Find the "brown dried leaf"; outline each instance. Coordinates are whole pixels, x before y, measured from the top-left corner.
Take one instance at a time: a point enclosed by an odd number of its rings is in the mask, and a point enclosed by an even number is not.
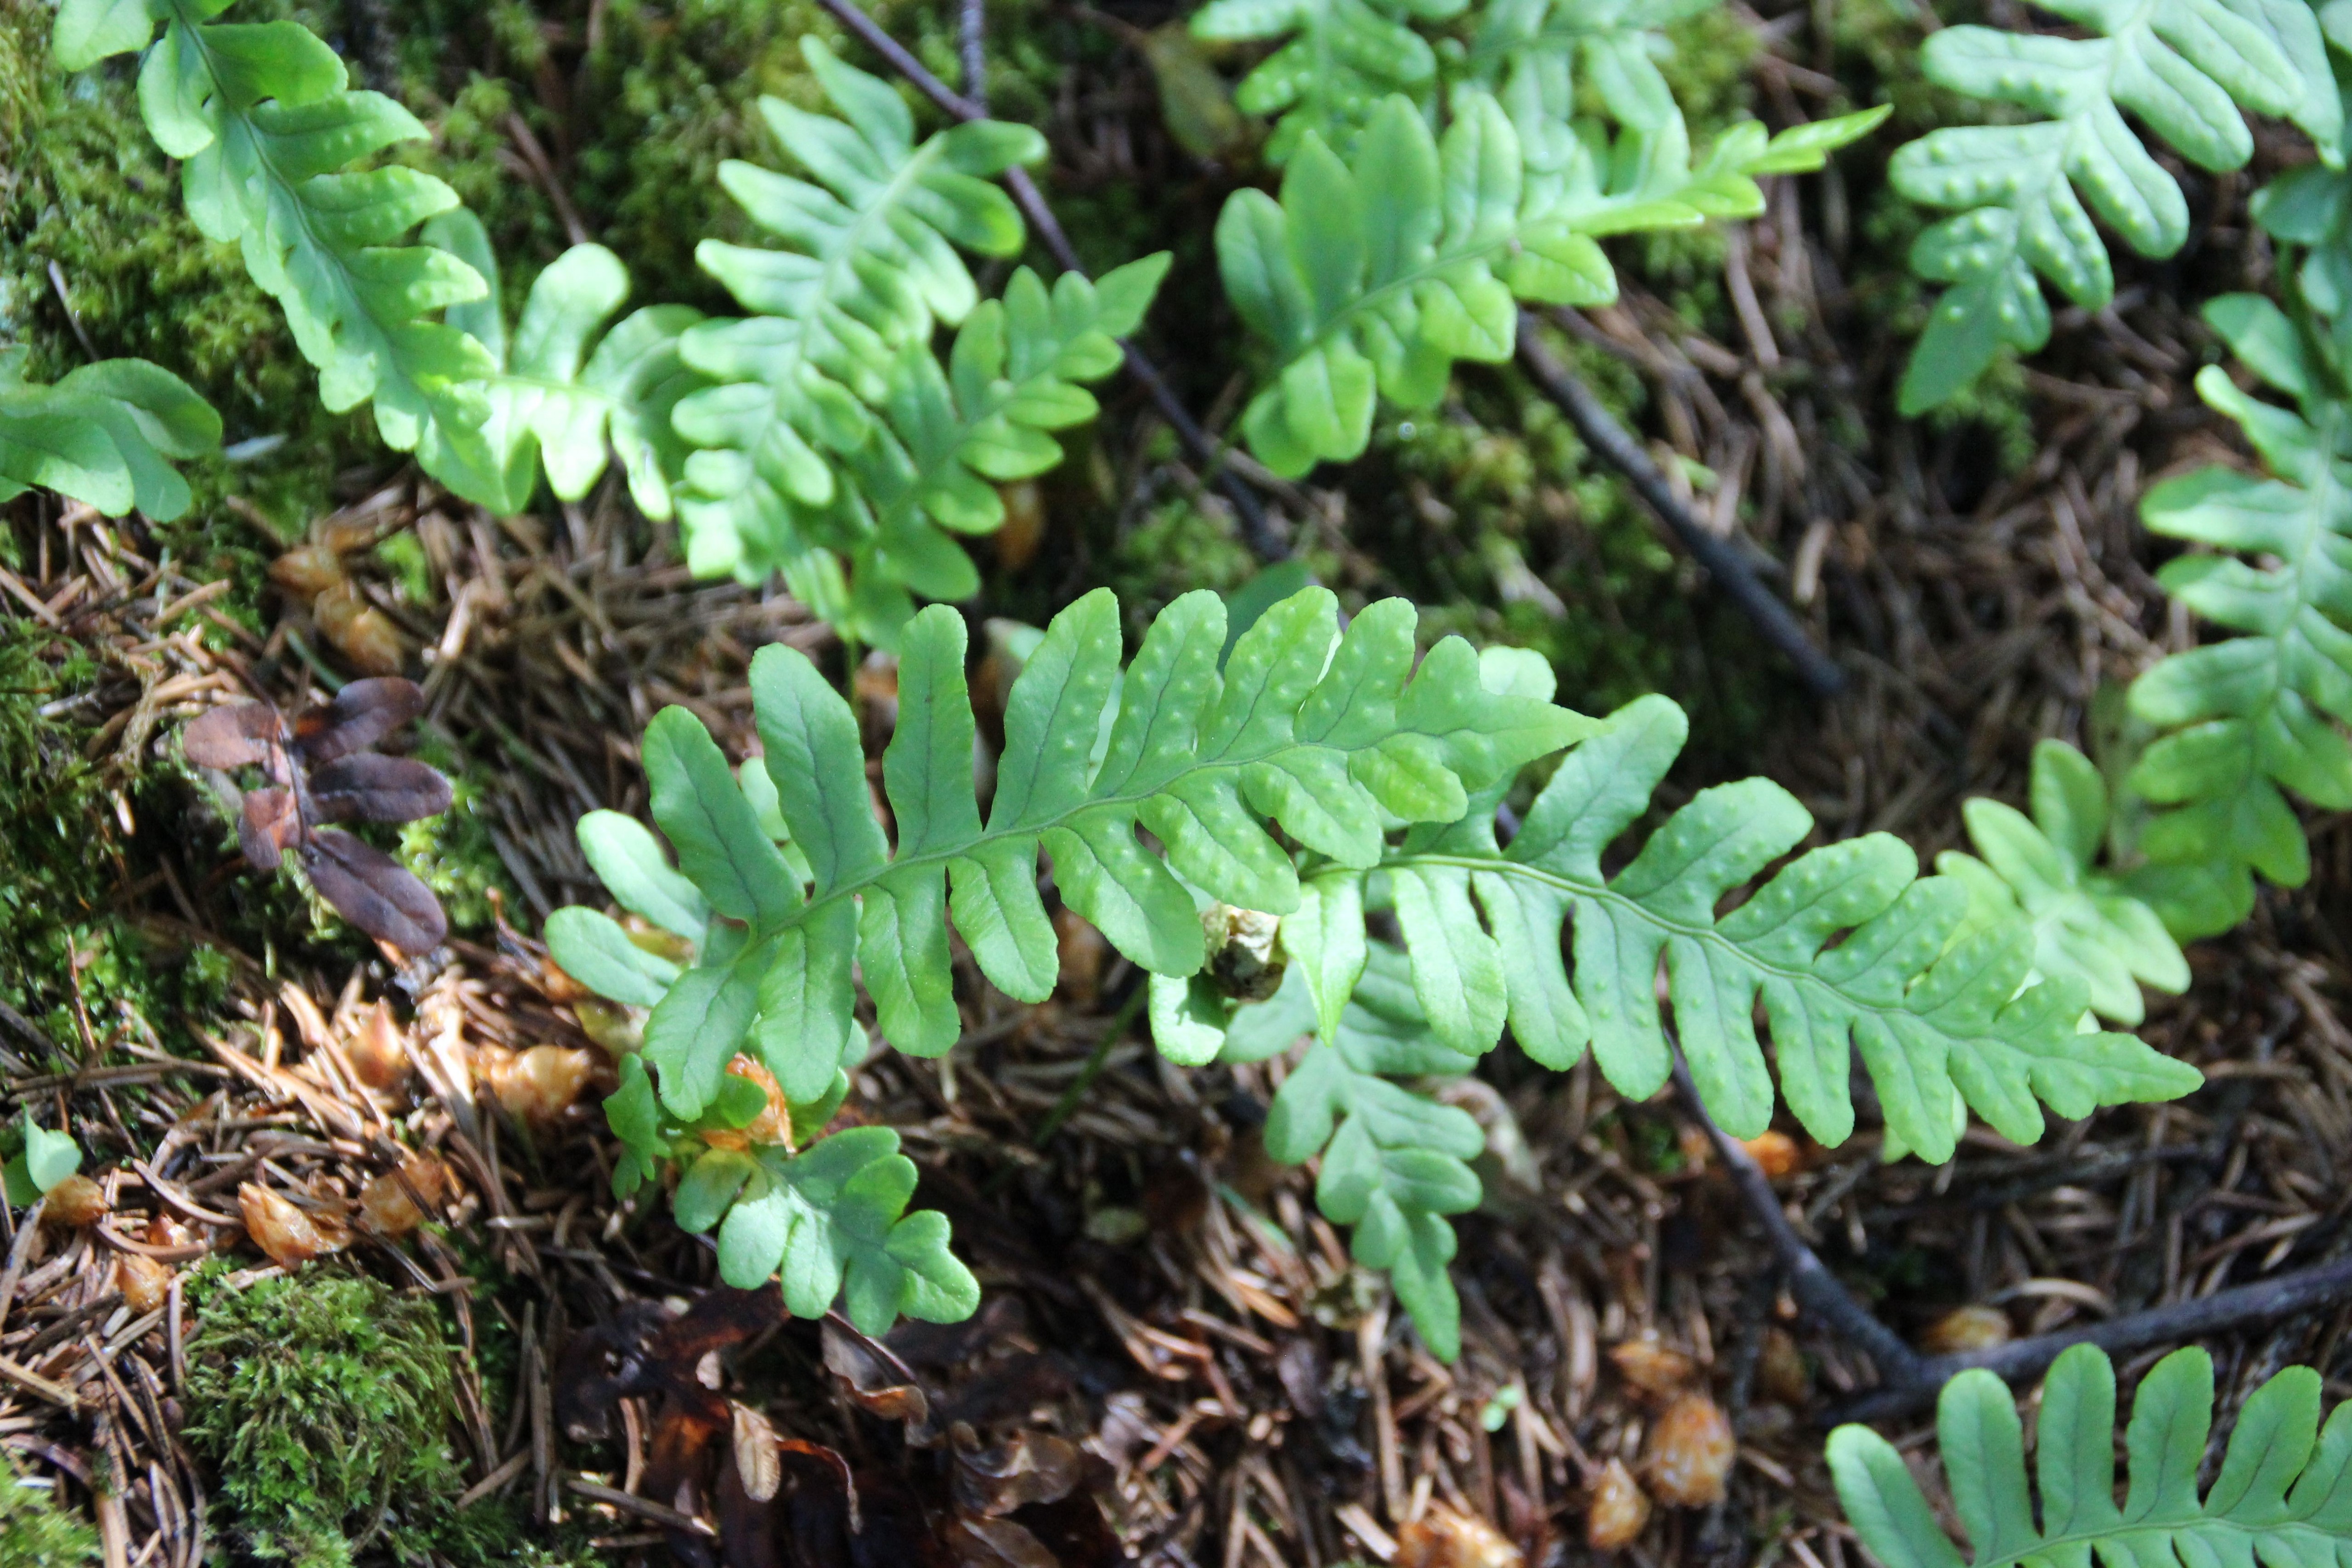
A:
[[[267,703],[248,702],[213,709],[190,721],[182,731],[184,755],[195,766],[224,770],[261,763],[279,734],[279,716],[275,709]]]
[[[1708,1506],[1721,1499],[1736,1454],[1736,1442],[1728,1422],[1710,1396],[1696,1391],[1678,1394],[1666,1407],[1651,1430],[1647,1443],[1645,1468],[1651,1489],[1659,1500],[1674,1506],[1692,1508]]]
[[[1620,1550],[1638,1538],[1648,1522],[1652,1509],[1651,1501],[1622,1460],[1612,1458],[1607,1462],[1594,1485],[1587,1521],[1587,1542],[1592,1550],[1607,1552]]]
[[[317,1257],[342,1249],[349,1242],[341,1226],[320,1216],[313,1216],[271,1189],[248,1182],[240,1185],[238,1192],[240,1208],[248,1235],[272,1261],[290,1269]]]
[[[430,889],[388,855],[344,833],[330,829],[311,834],[301,853],[303,868],[320,895],[361,931],[414,957],[438,946],[446,935],[446,916]]]
[[[736,1469],[744,1491],[752,1500],[765,1502],[773,1499],[781,1488],[782,1473],[778,1435],[764,1415],[740,1403],[732,1403],[732,1450]]]
[[[1082,1484],[1085,1473],[1082,1454],[1074,1445],[1051,1434],[1022,1430],[1002,1444],[982,1449],[970,1427],[959,1426],[952,1434],[958,1454],[952,1489],[960,1510],[1000,1518],[1029,1504],[1059,1500]]]
[[[942,1533],[957,1562],[968,1568],[1063,1568],[1056,1558],[1024,1527],[1004,1518],[960,1518],[950,1522]]]
[[[290,790],[273,785],[247,792],[243,800],[238,826],[241,848],[248,864],[257,870],[271,871],[280,868],[284,851],[300,840],[300,824],[295,797]]]
[[[828,1318],[821,1326],[821,1343],[825,1367],[843,1382],[852,1401],[877,1418],[905,1422],[910,1440],[929,1424],[930,1405],[924,1390],[901,1373],[866,1340],[845,1331]]]
[[[999,563],[1007,570],[1016,572],[1027,565],[1034,556],[1044,537],[1046,522],[1046,510],[1039,485],[1032,479],[998,486],[997,493],[1003,506],[1003,523],[991,539]]]
[[[1420,1519],[1407,1522],[1399,1530],[1395,1568],[1518,1568],[1523,1560],[1520,1549],[1490,1522],[1438,1502],[1432,1502]]]
[[[309,763],[315,767],[373,745],[424,711],[426,699],[421,687],[399,676],[358,679],[346,685],[326,707],[307,712],[295,723],[296,745]]]
[[[319,767],[309,781],[311,803],[321,820],[400,823],[438,815],[448,808],[453,795],[449,780],[427,764],[410,759],[362,752]]]

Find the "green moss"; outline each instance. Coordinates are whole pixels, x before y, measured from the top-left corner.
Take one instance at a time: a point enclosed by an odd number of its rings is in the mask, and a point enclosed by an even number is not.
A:
[[[78,1568],[100,1561],[102,1554],[97,1532],[87,1521],[58,1505],[47,1488],[23,1475],[5,1450],[0,1450],[0,1563],[10,1568]]]
[[[452,805],[438,816],[404,825],[397,835],[400,859],[441,899],[452,930],[461,932],[487,931],[493,922],[492,894],[513,905],[517,894],[493,840],[485,811],[486,778],[478,767],[468,768],[454,751],[428,738],[414,754],[449,775],[453,788]]]
[[[381,456],[364,417],[329,416],[316,398],[316,374],[301,358],[277,307],[247,279],[236,247],[207,241],[185,216],[176,170],[139,126],[132,60],[120,60],[69,78],[53,69],[46,44],[54,9],[37,0],[0,0],[0,130],[9,149],[8,170],[0,179],[0,342],[28,344],[37,378],[50,379],[96,355],[145,357],[183,376],[221,413],[229,444],[281,437],[278,447],[241,465],[215,459],[189,468],[202,514],[231,492],[245,497],[289,533],[326,505],[331,479],[342,468]],[[331,25],[340,7],[275,0],[243,0],[237,20],[262,21],[286,16]]]
[[[210,1272],[200,1278],[187,1391],[189,1443],[213,1470],[227,1528],[251,1556],[310,1568],[344,1568],[361,1549],[379,1543],[403,1562],[420,1562],[452,1531],[452,1503],[465,1486],[446,1436],[455,1406],[447,1342],[435,1305],[365,1278],[318,1266],[234,1291]]]
[[[135,831],[144,819],[181,821],[189,805],[186,775],[161,767],[131,778],[118,777],[82,755],[89,731],[40,711],[91,690],[101,672],[89,652],[23,619],[0,616],[0,997],[35,1019],[61,1045],[78,1046],[84,1019],[100,1037],[141,1019],[167,1029],[185,1012],[208,1010],[223,998],[228,975],[224,955],[139,932],[116,910],[117,889],[135,879]]]

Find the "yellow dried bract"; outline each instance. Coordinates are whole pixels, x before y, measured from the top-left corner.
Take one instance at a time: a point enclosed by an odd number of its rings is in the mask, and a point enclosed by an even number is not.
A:
[[[135,1314],[143,1315],[165,1305],[175,1271],[158,1260],[136,1254],[126,1253],[117,1258],[115,1271],[117,1287],[122,1295],[125,1305]]]
[[[326,1216],[309,1214],[275,1191],[253,1183],[245,1183],[238,1189],[240,1208],[248,1235],[271,1261],[289,1269],[320,1256],[341,1250],[349,1242],[344,1227]]]
[[[1919,1336],[1919,1347],[1932,1354],[1956,1353],[1994,1348],[2009,1342],[2014,1334],[2008,1314],[1996,1306],[1970,1305],[1958,1308],[1934,1321]]]
[[[1696,1369],[1692,1358],[1650,1339],[1625,1341],[1609,1350],[1610,1359],[1626,1381],[1639,1390],[1654,1394],[1673,1394],[1689,1381]]]
[[[42,1215],[45,1224],[76,1229],[94,1223],[109,1213],[110,1208],[102,1186],[89,1176],[72,1173],[47,1192]]]
[[[1691,1508],[1708,1506],[1721,1499],[1736,1456],[1736,1442],[1728,1422],[1712,1399],[1704,1393],[1689,1392],[1677,1395],[1662,1413],[1649,1435],[1645,1469],[1650,1489],[1658,1500],[1674,1506]]]
[[[1520,1568],[1524,1556],[1517,1546],[1489,1521],[1433,1501],[1420,1519],[1408,1522],[1399,1531],[1395,1568]]]
[[[1591,1550],[1614,1552],[1636,1540],[1646,1526],[1652,1511],[1651,1500],[1622,1460],[1612,1458],[1607,1462],[1594,1484],[1587,1521],[1587,1542]]]
[[[345,1044],[345,1055],[356,1078],[368,1088],[385,1091],[398,1087],[413,1069],[402,1030],[387,1002],[379,999],[364,1016]]]
[[[362,1215],[369,1227],[386,1237],[400,1237],[415,1231],[427,1216],[418,1206],[418,1199],[429,1207],[438,1207],[453,1185],[447,1165],[430,1152],[416,1152],[406,1155],[397,1172],[381,1173],[363,1187],[359,1203]]]

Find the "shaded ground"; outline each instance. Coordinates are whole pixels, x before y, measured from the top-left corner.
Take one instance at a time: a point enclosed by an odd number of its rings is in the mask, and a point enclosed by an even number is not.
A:
[[[848,1114],[897,1128],[989,1294],[973,1324],[865,1344],[837,1326],[759,1325],[717,1297],[710,1249],[644,1205],[615,1206],[596,1098],[605,1058],[527,933],[557,903],[597,896],[570,836],[583,809],[644,809],[633,737],[662,703],[693,707],[738,756],[751,739],[744,666],[775,638],[838,662],[830,635],[782,595],[697,584],[620,498],[501,524],[387,474],[366,474],[320,527],[432,695],[423,749],[461,780],[461,810],[418,841],[467,939],[399,973],[242,868],[216,808],[169,758],[174,721],[256,690],[284,700],[353,669],[303,593],[213,590],[139,532],[20,500],[0,614],[14,691],[37,689],[47,719],[14,765],[50,780],[15,826],[90,847],[39,940],[62,946],[68,989],[0,1015],[0,1088],[81,1140],[113,1205],[97,1227],[0,1237],[0,1442],[98,1521],[109,1563],[193,1564],[238,1521],[203,1517],[219,1478],[184,1439],[189,1295],[228,1288],[191,1266],[217,1250],[247,1283],[269,1267],[244,1236],[236,1191],[252,1182],[333,1216],[387,1169],[386,1141],[437,1149],[457,1179],[443,1230],[356,1243],[337,1260],[442,1304],[456,1345],[454,1448],[467,1488],[554,1562],[693,1560],[714,1546],[666,1509],[710,1513],[737,1562],[1096,1563],[1115,1553],[1076,1500],[1094,1494],[1126,1554],[1176,1564],[1582,1562],[1591,1490],[1612,1458],[1640,1469],[1673,1387],[1707,1389],[1739,1433],[1727,1500],[1708,1510],[1660,1509],[1627,1553],[1634,1562],[1857,1563],[1819,1461],[1822,1424],[1870,1369],[1794,1312],[1699,1131],[1670,1097],[1628,1105],[1586,1065],[1548,1075],[1505,1047],[1463,1098],[1490,1130],[1486,1211],[1463,1222],[1464,1356],[1439,1366],[1313,1208],[1308,1174],[1271,1165],[1255,1135],[1279,1066],[1178,1072],[1118,1027],[1138,976],[1076,926],[1055,1002],[1018,1007],[969,973],[966,1042],[938,1064],[878,1054],[858,1076]],[[2203,234],[2186,268],[2131,277],[2116,310],[2074,321],[2004,405],[1944,429],[1893,422],[1885,246],[1860,168],[1852,191],[1776,184],[1771,211],[1738,245],[1662,261],[1656,284],[1562,328],[1653,439],[1723,478],[1695,504],[1751,540],[1855,678],[1852,695],[1816,711],[1778,687],[1672,561],[1631,571],[1640,545],[1509,376],[1471,382],[1454,421],[1507,446],[1529,478],[1490,506],[1476,466],[1395,467],[1389,500],[1286,487],[1283,510],[1344,593],[1430,589],[1450,563],[1464,627],[1537,639],[1612,700],[1654,684],[1702,714],[1685,789],[1759,764],[1807,801],[1827,838],[1889,828],[1928,852],[1956,845],[1964,795],[2018,798],[2034,738],[2091,742],[2099,693],[2191,637],[2155,589],[2133,504],[2152,477],[2231,450],[2187,384],[2211,347],[2168,301],[2260,276],[2236,187],[2200,191]],[[2193,955],[2192,992],[2155,1010],[2146,1036],[2207,1069],[2208,1088],[2179,1104],[2106,1112],[2022,1152],[1978,1129],[1943,1171],[1877,1163],[1873,1124],[1835,1152],[1799,1145],[1779,1192],[1830,1262],[1906,1337],[1931,1337],[1955,1305],[1988,1306],[2020,1334],[2207,1292],[2342,1251],[2352,1145],[2352,1034],[2342,1022],[2347,836],[2315,823],[2314,882]],[[1234,549],[1213,504],[1154,513],[1199,489],[1116,399],[1104,438],[1109,503],[1054,490],[1034,553],[996,562],[989,606],[1041,616],[1077,584],[1113,576],[1137,598],[1178,581],[1190,529]],[[1136,115],[1134,77],[1052,107],[1058,174],[1081,198],[1165,153],[1104,136]],[[1758,107],[1778,124],[1821,109],[1823,66],[1860,70],[1797,14],[1763,25]],[[2314,1361],[2342,1392],[2341,1311],[2216,1342],[2226,1407],[2285,1362]],[[721,1475],[730,1399],[805,1444],[760,1509]],[[362,1083],[379,1002],[401,1050],[385,1089]],[[1646,649],[1617,668],[1576,652],[1596,622]],[[177,1292],[148,1308],[126,1255],[181,1269]],[[859,679],[877,749],[892,686],[878,666]]]

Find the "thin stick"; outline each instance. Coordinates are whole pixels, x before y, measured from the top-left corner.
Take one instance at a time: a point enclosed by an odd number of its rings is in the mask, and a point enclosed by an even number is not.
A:
[[[1889,1388],[1916,1386],[1925,1374],[1923,1359],[1850,1294],[1792,1226],[1767,1177],[1745,1147],[1723,1131],[1706,1110],[1678,1052],[1675,1070],[1676,1086],[1689,1110],[1705,1127],[1744,1203],[1764,1231],[1788,1279],[1790,1290],[1801,1308],[1869,1355]]]
[[[1674,494],[1646,453],[1600,404],[1587,386],[1541,344],[1536,331],[1538,319],[1522,310],[1517,342],[1517,358],[1540,389],[1560,407],[1587,446],[1604,461],[1620,471],[1642,500],[1751,621],[1761,635],[1793,664],[1800,678],[1817,698],[1833,698],[1845,688],[1845,674],[1815,643],[1790,610],[1758,579],[1750,564],[1731,543],[1701,526]]]
[[[1931,1405],[1943,1384],[1962,1371],[1981,1367],[2011,1382],[2042,1373],[2065,1349],[2086,1342],[2112,1353],[2236,1329],[2257,1326],[2352,1299],[2352,1257],[2307,1269],[2084,1326],[2030,1337],[1992,1349],[1928,1358],[1918,1363],[1919,1381],[1875,1390],[1835,1412],[1836,1419],[1864,1421],[1887,1418]]]
[[[1269,519],[1257,494],[1223,463],[1221,444],[1192,418],[1157,368],[1130,341],[1120,341],[1128,372],[1141,385],[1162,417],[1234,507],[1247,547],[1262,561],[1282,560],[1290,554],[1289,544]],[[985,104],[951,90],[851,0],[819,0],[825,9],[943,111],[965,122],[988,118]],[[1005,184],[1047,250],[1066,270],[1087,277],[1079,258],[1037,186],[1024,169],[1014,167],[1004,174]],[[977,38],[968,38],[965,64],[968,82],[976,82]],[[965,12],[966,26],[971,26],[971,12]]]
[[[963,0],[960,14],[959,44],[964,94],[972,104],[984,106],[986,102],[984,39],[985,21],[985,0]]]
[[[1963,1371],[1982,1368],[2011,1383],[2042,1373],[2065,1349],[2086,1342],[2112,1353],[2274,1321],[2352,1299],[2352,1256],[2269,1279],[2092,1324],[2037,1335],[1986,1350],[1924,1358],[1916,1354],[1846,1291],[1790,1224],[1769,1181],[1744,1147],[1723,1132],[1707,1115],[1678,1056],[1675,1079],[1686,1106],[1707,1131],[1748,1211],[1764,1229],[1801,1307],[1831,1330],[1869,1352],[1885,1383],[1832,1412],[1832,1421],[1874,1421],[1901,1415],[1933,1405],[1945,1384]]]

